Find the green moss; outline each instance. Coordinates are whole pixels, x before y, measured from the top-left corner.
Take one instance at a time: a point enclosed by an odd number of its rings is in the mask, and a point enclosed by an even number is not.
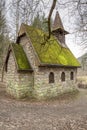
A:
[[[31,69],[31,67],[28,60],[26,55],[21,45],[17,44],[14,44],[13,42],[12,46],[15,56],[18,67],[19,70],[26,70]]]
[[[32,43],[41,62],[41,63],[52,64],[56,64],[70,66],[80,66],[79,62],[77,60],[68,48],[61,47],[61,46],[58,42],[56,38],[55,38],[52,34],[50,39],[46,41],[45,38],[47,34],[46,34],[42,31],[38,29],[36,29],[30,26],[24,24],[24,26],[26,30],[26,32]]]

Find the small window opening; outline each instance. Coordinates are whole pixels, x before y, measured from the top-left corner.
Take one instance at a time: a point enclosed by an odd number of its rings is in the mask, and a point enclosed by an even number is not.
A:
[[[61,77],[61,81],[64,82],[65,80],[65,74],[66,73],[62,72]]]
[[[74,73],[72,71],[70,74],[70,79],[73,80],[74,78]]]
[[[59,34],[63,35],[63,32],[61,31],[59,31]]]
[[[50,72],[49,77],[49,83],[54,83],[54,73],[52,72]]]

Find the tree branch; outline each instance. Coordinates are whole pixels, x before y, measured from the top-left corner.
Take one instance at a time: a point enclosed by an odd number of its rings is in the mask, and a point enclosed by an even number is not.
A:
[[[49,13],[48,20],[48,33],[49,31],[48,40],[50,38],[51,32],[51,17],[54,9],[56,5],[57,0],[53,0],[53,2]]]

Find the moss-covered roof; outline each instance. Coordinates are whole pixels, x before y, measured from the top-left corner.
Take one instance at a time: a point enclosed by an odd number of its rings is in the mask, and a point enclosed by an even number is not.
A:
[[[15,59],[17,64],[18,70],[32,70],[30,64],[24,51],[21,45],[13,43],[12,45],[11,43],[15,57]]]
[[[79,62],[78,61],[71,52],[68,48],[61,47],[61,45],[59,44],[57,39],[52,35],[51,34],[51,38],[47,40],[45,40],[45,38],[47,34],[46,34],[42,31],[38,29],[36,29],[32,27],[25,24],[24,25],[26,32],[27,35],[30,39],[33,45],[36,52],[37,53],[41,63],[48,64],[56,64],[66,66],[80,66]]]

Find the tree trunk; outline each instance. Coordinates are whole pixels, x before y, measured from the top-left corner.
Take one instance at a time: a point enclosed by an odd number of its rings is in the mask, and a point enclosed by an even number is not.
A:
[[[53,0],[53,2],[49,13],[48,20],[48,33],[49,31],[48,40],[50,38],[51,32],[51,17],[54,9],[56,5],[57,0]]]

